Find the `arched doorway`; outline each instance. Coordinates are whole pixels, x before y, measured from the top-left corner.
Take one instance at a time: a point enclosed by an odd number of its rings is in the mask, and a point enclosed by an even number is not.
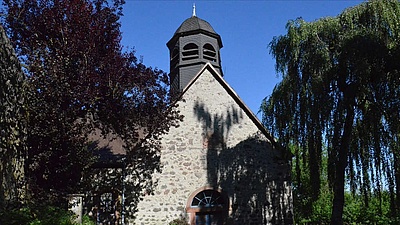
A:
[[[222,225],[226,219],[227,215],[229,202],[227,196],[219,188],[218,190],[208,187],[203,187],[193,192],[188,200],[186,209],[188,214],[190,215],[190,225]]]

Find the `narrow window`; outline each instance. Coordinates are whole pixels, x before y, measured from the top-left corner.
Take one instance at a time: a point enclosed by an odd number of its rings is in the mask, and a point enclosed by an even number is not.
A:
[[[172,53],[171,58],[171,64],[172,68],[175,68],[177,63],[179,62],[179,52],[177,48],[175,48]]]

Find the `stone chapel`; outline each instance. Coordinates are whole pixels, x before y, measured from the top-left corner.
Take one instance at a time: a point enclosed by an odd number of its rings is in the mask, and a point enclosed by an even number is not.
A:
[[[292,224],[292,194],[290,182],[290,154],[283,151],[257,118],[224,79],[221,64],[220,50],[223,46],[221,38],[209,23],[196,16],[194,11],[193,16],[187,19],[180,25],[167,44],[170,54],[170,69],[171,93],[179,102],[179,110],[185,118],[178,128],[171,129],[162,139],[163,149],[161,153],[162,172],[153,176],[159,181],[154,194],[146,196],[139,204],[135,224],[166,224],[176,218],[184,217],[190,225],[220,225],[224,224],[251,225],[261,225]]]
[[[152,175],[157,184],[153,195],[146,195],[139,203],[135,213],[136,219],[127,224],[147,225],[166,225],[175,219],[182,218],[192,225],[280,225],[293,224],[292,207],[292,195],[290,179],[290,166],[291,154],[283,150],[257,118],[224,79],[221,64],[220,50],[222,46],[222,40],[209,23],[194,14],[182,23],[167,43],[170,54],[170,85],[171,94],[178,103],[178,109],[184,118],[179,127],[171,129],[161,140],[162,144],[161,156],[162,172]],[[128,209],[123,205],[124,189],[114,188],[124,184],[121,178],[98,181],[103,185],[108,182],[113,191],[102,192],[97,184],[93,185],[95,190],[86,195],[84,202],[93,202],[92,206],[75,207],[76,212],[84,211],[97,220],[97,224],[126,224],[123,216]],[[99,146],[112,146],[114,155],[123,156],[121,143],[101,143],[105,141],[100,139]],[[105,172],[116,171],[124,174],[124,165],[114,160]]]

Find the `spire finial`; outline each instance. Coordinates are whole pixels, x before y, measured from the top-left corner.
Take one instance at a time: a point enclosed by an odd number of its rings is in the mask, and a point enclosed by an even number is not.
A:
[[[193,5],[192,17],[196,17],[196,7],[194,2]]]

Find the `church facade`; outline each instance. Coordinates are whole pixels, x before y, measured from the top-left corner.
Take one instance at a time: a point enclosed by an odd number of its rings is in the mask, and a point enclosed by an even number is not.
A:
[[[178,109],[184,118],[179,127],[173,128],[161,139],[162,145],[161,155],[162,172],[153,174],[154,180],[157,184],[153,194],[145,195],[138,205],[134,221],[125,221],[124,215],[129,208],[124,206],[124,183],[126,176],[125,172],[123,143],[117,138],[101,139],[98,133],[95,140],[100,139],[99,146],[109,146],[113,150],[105,152],[115,154],[108,158],[108,165],[97,168],[94,174],[96,182],[88,193],[71,196],[72,210],[81,217],[83,212],[88,214],[100,224],[125,224],[148,225],[166,225],[175,219],[183,218],[191,225],[284,225],[293,224],[293,211],[290,177],[290,166],[291,154],[284,151],[251,111],[223,78],[220,53],[222,46],[222,40],[209,23],[193,15],[181,24],[167,45],[170,51],[170,69],[171,93],[178,104]],[[9,52],[11,46],[6,41],[4,33],[0,28],[0,44]],[[12,177],[5,177],[4,180],[16,180],[24,175],[12,173]],[[3,182],[0,186],[0,190],[14,189]],[[7,196],[0,196],[0,200],[5,201]],[[22,168],[20,163],[12,166]]]
[[[223,78],[221,67],[220,49],[222,48],[222,40],[209,23],[194,15],[184,21],[167,44],[170,51],[170,69],[171,93],[178,102],[178,108],[184,118],[179,127],[171,129],[162,139],[161,163],[163,167],[162,172],[155,174],[154,178],[158,183],[153,195],[146,195],[139,204],[134,223],[142,225],[149,224],[167,224],[174,219],[183,218],[191,225],[204,224],[211,225],[234,224],[260,225],[267,224],[292,224],[292,195],[290,183],[290,153],[283,151],[256,117]]]
[[[284,225],[293,224],[292,203],[292,195],[290,179],[290,166],[291,154],[281,149],[274,139],[256,117],[224,79],[221,67],[220,49],[222,48],[222,40],[209,23],[194,15],[182,23],[167,44],[170,51],[170,71],[171,93],[178,105],[178,109],[184,118],[178,127],[171,128],[168,134],[164,135],[161,140],[160,161],[162,165],[162,171],[152,176],[157,185],[152,194],[145,195],[134,210],[125,204],[129,192],[124,184],[129,177],[128,171],[124,164],[123,144],[120,139],[112,137],[102,139],[100,134],[94,135],[100,153],[106,163],[94,168],[92,176],[96,182],[91,182],[92,187],[87,192],[71,198],[73,209],[78,215],[87,214],[101,224],[166,225],[176,219],[182,219],[191,225]],[[133,214],[135,219],[127,219]]]

